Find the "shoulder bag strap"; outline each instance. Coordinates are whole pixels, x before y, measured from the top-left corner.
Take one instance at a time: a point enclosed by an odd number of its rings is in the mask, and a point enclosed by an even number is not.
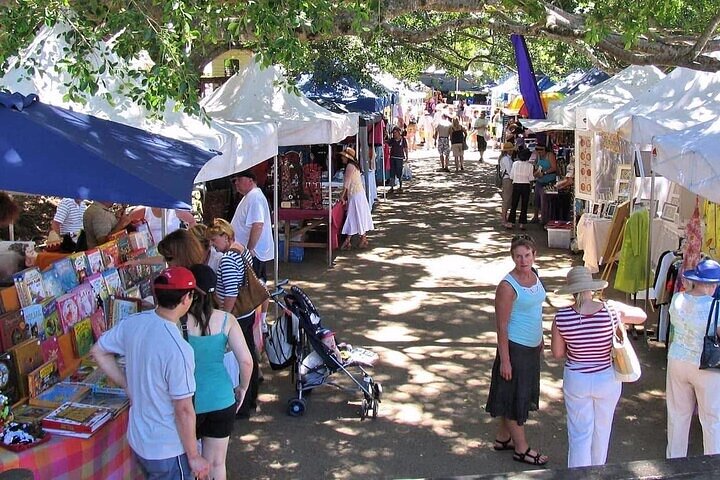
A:
[[[230,250],[238,253],[245,268],[243,285],[240,285],[244,287],[248,284],[249,280],[248,274],[253,271],[251,265],[248,265],[248,262],[245,257],[244,252],[237,249],[231,248]]]
[[[607,301],[603,301],[603,304],[609,315],[611,320],[611,324],[613,329],[613,336],[618,342],[622,343],[624,340],[624,335],[618,332],[620,328],[624,330],[624,326],[619,320],[614,309]]]
[[[188,318],[187,313],[186,314],[181,317],[180,316],[181,330],[182,334],[185,341],[188,341],[188,329],[187,322]]]
[[[714,293],[712,302],[708,317],[706,328],[706,336],[712,337],[717,340],[718,317],[720,310],[718,303],[718,299],[720,288],[718,288]],[[711,322],[712,324],[712,331],[710,334]]]

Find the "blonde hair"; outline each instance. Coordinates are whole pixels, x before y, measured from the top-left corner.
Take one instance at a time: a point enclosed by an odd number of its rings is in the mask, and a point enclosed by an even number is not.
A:
[[[210,247],[210,243],[207,237],[207,232],[208,228],[205,224],[199,223],[189,229],[189,231],[198,241],[203,247],[207,251]]]
[[[458,118],[456,116],[452,121],[452,126],[453,130],[457,131],[462,129],[462,127]]]
[[[215,218],[211,226],[207,230],[205,235],[207,239],[211,239],[218,236],[222,235],[226,235],[230,241],[234,241],[235,237],[234,230],[229,222],[221,218]]]

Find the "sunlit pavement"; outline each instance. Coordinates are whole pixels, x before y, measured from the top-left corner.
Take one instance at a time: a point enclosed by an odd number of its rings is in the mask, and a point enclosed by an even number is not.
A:
[[[371,374],[385,386],[378,420],[359,420],[359,391],[348,393],[327,389],[314,392],[301,419],[285,415],[286,401],[294,394],[288,371],[272,372],[265,363],[259,413],[249,421],[238,421],[230,446],[228,462],[229,478],[419,478],[515,471],[525,466],[512,460],[511,452],[493,452],[494,423],[484,409],[495,346],[493,302],[495,286],[512,267],[508,252],[511,235],[499,223],[499,195],[493,180],[498,151],[488,148],[487,163],[478,163],[479,154],[468,150],[464,172],[440,172],[437,151],[422,148],[410,154],[413,179],[404,183],[402,194],[388,194],[383,186],[373,216],[377,229],[369,234],[370,249],[336,252],[334,268],[328,269],[324,250],[306,250],[303,263],[281,265],[281,278],[288,278],[308,292],[320,311],[324,325],[335,331],[337,340],[372,349],[381,356]],[[609,462],[665,458],[664,350],[652,343],[648,348],[636,343],[645,370],[638,384],[626,384],[616,415]],[[545,352],[540,411],[532,415],[527,427],[530,445],[550,457],[552,469],[565,467],[567,447],[564,406],[562,400],[562,364]],[[537,264],[550,292],[561,285],[568,268],[582,260],[564,250],[546,249],[546,232],[533,225],[527,232],[536,237],[540,246]],[[547,304],[544,310],[547,347],[554,309]],[[691,454],[701,453],[698,431],[694,426]],[[569,303],[569,298],[550,293],[549,300],[555,306]],[[351,387],[341,372],[331,377]]]

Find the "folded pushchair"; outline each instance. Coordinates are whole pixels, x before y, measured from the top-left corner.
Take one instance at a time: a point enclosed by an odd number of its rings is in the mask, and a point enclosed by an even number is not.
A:
[[[299,287],[294,286],[289,289],[279,288],[271,294],[272,298],[282,309],[282,314],[270,328],[265,343],[265,349],[272,369],[292,368],[291,378],[294,384],[296,392],[295,396],[288,401],[287,413],[292,416],[302,416],[307,408],[305,398],[313,389],[326,385],[350,392],[359,391],[362,395],[360,418],[377,417],[382,391],[380,383],[374,381],[365,368],[372,367],[378,357],[374,352],[342,343],[336,346],[333,332],[323,326],[318,312],[311,300]],[[350,379],[350,388],[331,381],[331,375],[340,372]]]

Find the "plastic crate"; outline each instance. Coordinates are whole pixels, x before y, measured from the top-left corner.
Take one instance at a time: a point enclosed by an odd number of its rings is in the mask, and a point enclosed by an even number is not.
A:
[[[565,249],[570,249],[571,236],[572,230],[569,228],[547,228],[548,238],[548,248]]]
[[[287,260],[292,263],[301,263],[304,258],[304,247],[292,247],[292,245],[289,249],[288,256],[289,257]],[[278,245],[279,251],[279,257],[281,261],[287,261],[284,257],[285,254],[284,239],[279,239]]]

